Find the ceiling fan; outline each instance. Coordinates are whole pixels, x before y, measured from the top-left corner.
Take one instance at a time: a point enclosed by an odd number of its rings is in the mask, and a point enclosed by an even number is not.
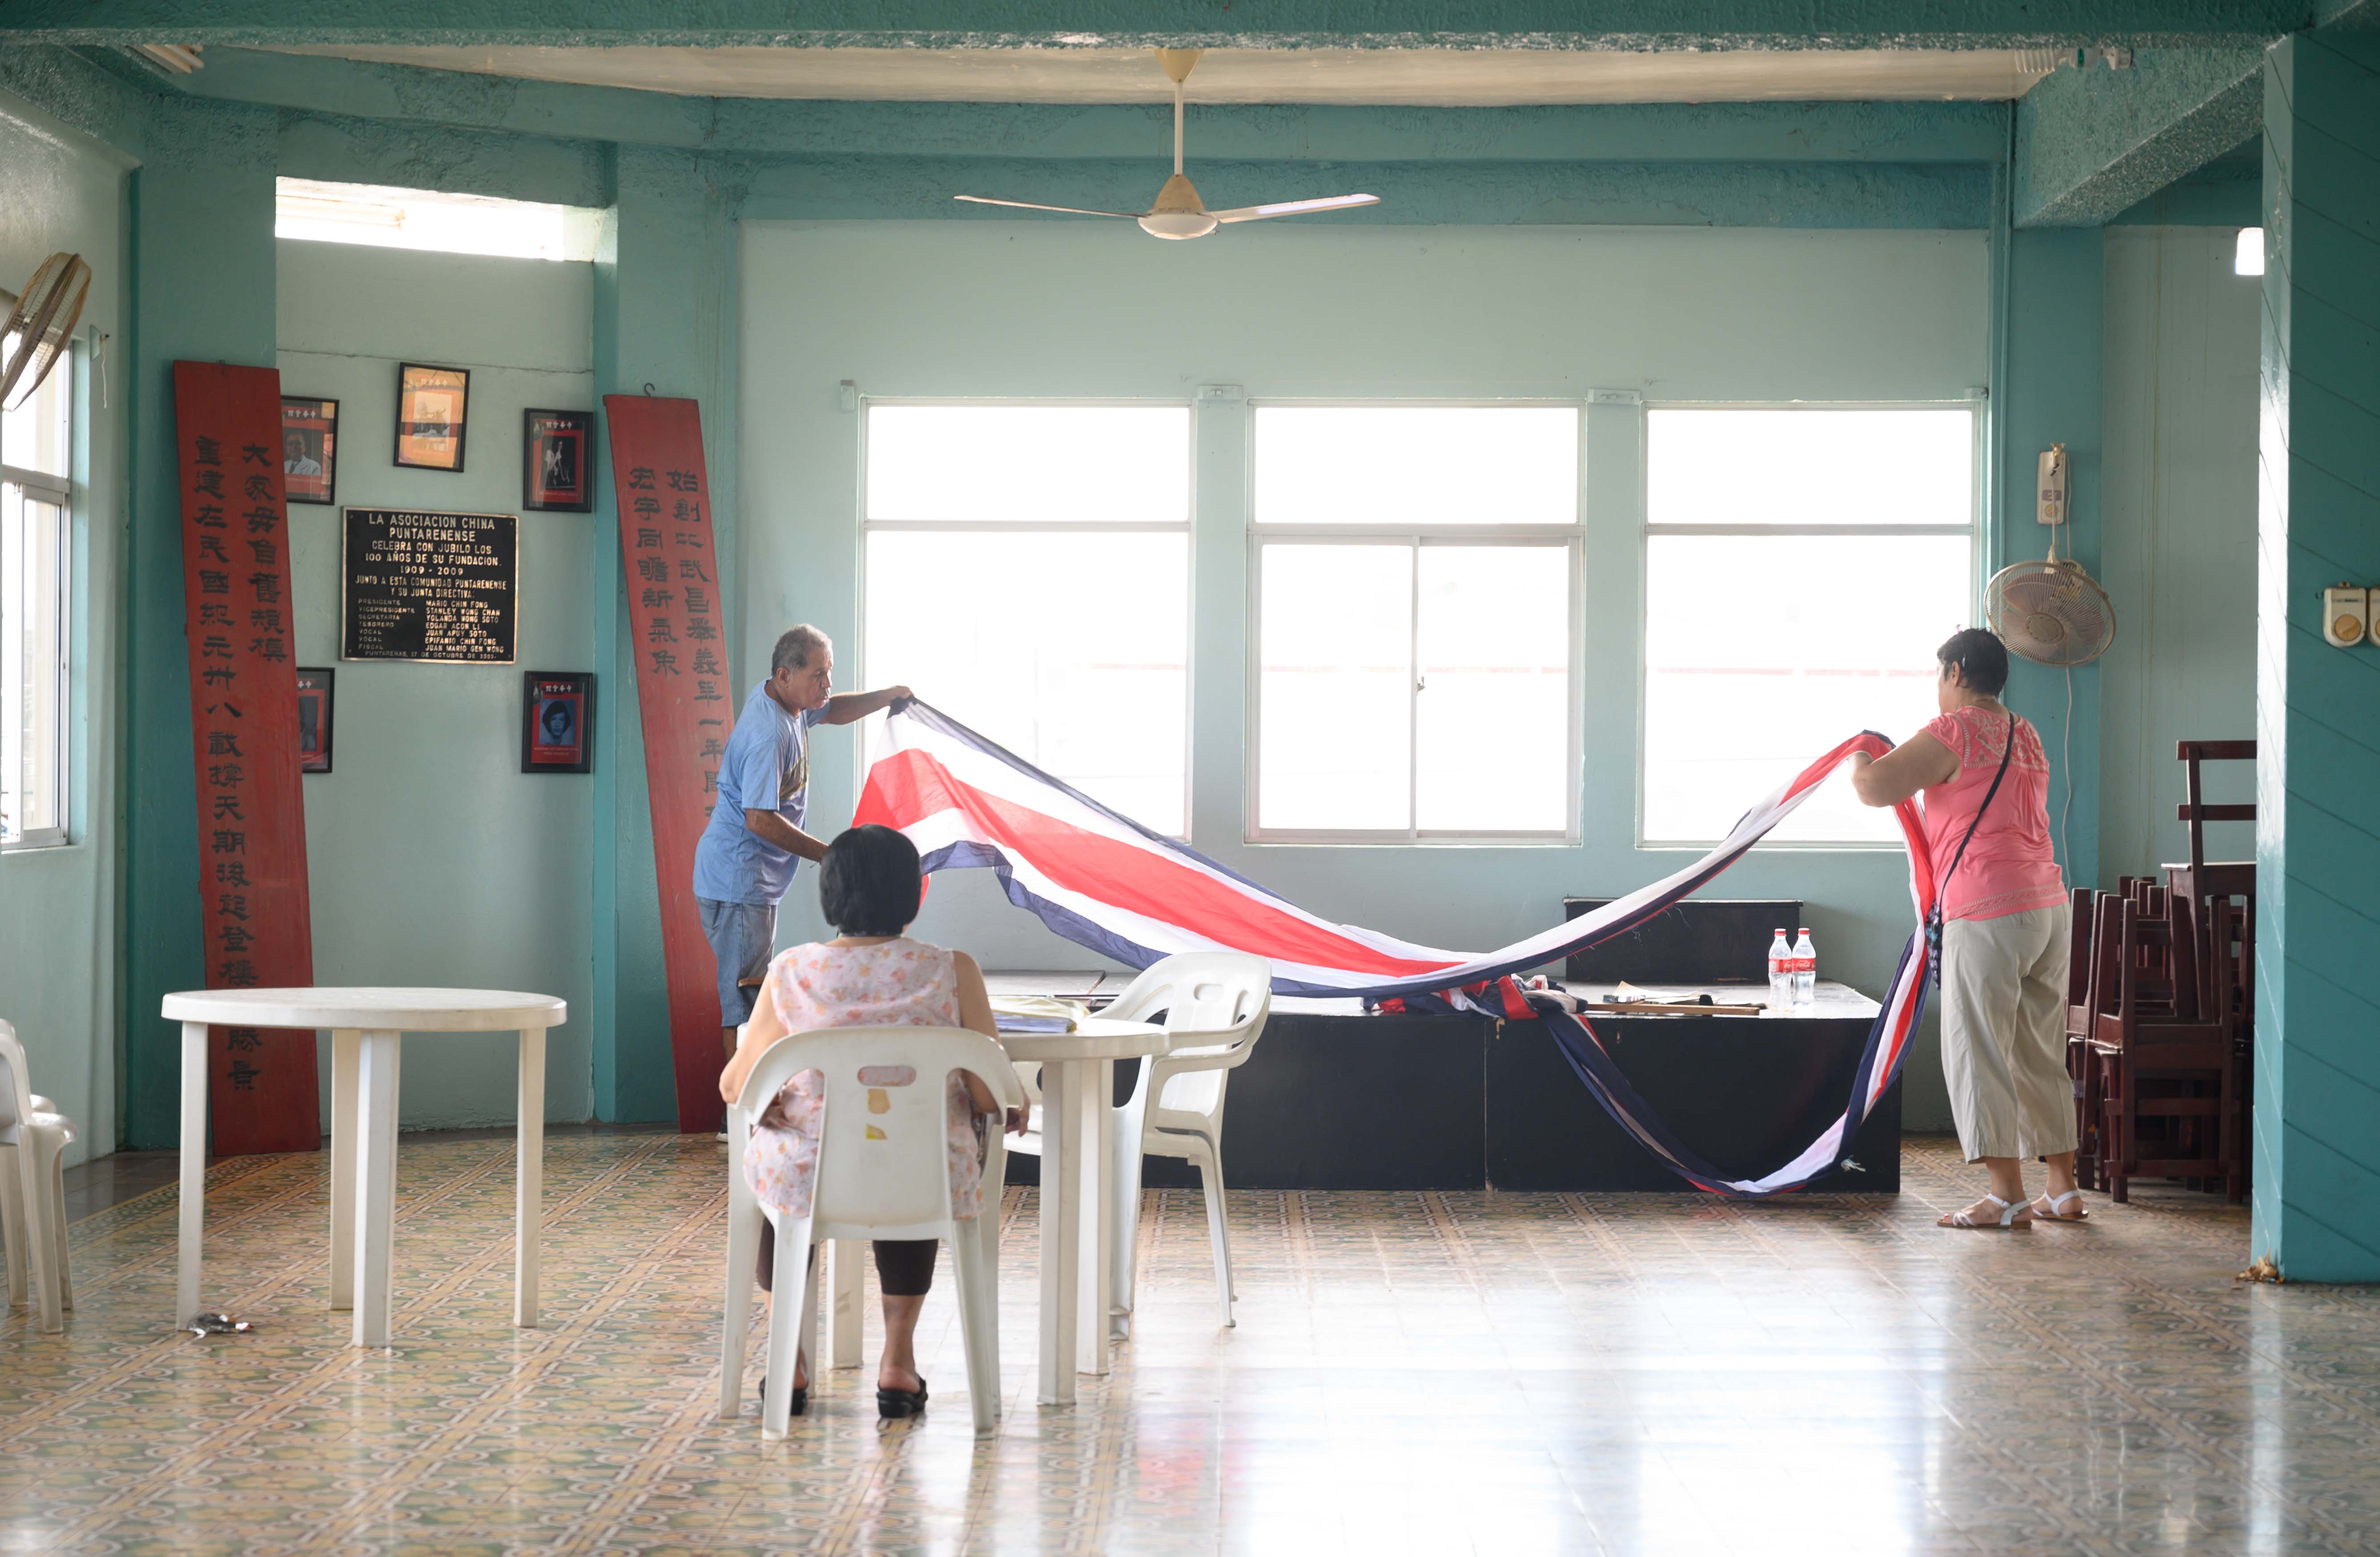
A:
[[[1378,197],[1362,193],[1272,203],[1215,212],[1208,211],[1183,170],[1184,83],[1203,52],[1196,49],[1162,49],[1156,51],[1161,67],[1173,82],[1173,171],[1149,211],[1139,213],[1088,210],[964,195],[953,198],[972,203],[1135,220],[1152,237],[1176,240],[1201,237],[1221,225],[1375,204]]]

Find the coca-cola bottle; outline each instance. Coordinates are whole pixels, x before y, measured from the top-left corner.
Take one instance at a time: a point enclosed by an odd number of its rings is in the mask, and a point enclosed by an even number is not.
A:
[[[1778,927],[1767,957],[1770,1009],[1782,1012],[1790,1008],[1793,995],[1791,949],[1783,927]]]
[[[1814,1005],[1816,967],[1815,949],[1808,927],[1800,927],[1798,943],[1791,949],[1792,981],[1794,1004],[1801,1006]]]

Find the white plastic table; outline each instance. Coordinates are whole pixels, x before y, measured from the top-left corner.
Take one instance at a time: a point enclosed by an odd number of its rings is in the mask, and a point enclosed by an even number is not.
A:
[[[181,1324],[199,1309],[209,1068],[206,1033],[211,1025],[333,1031],[333,1085],[330,1308],[353,1310],[355,1345],[389,1345],[399,1041],[404,1031],[518,1033],[516,1325],[537,1324],[545,1029],[564,1022],[567,1005],[556,997],[531,993],[448,989],[317,987],[182,991],[164,996],[162,1015],[183,1025],[179,1251],[175,1321]]]
[[[999,1040],[1013,1061],[1039,1064],[1042,1109],[1040,1301],[1038,1401],[1044,1405],[1070,1405],[1075,1400],[1075,1372],[1105,1375],[1110,1369],[1110,1325],[1112,1294],[1111,1260],[1106,1245],[1114,1222],[1109,1204],[1117,1190],[1111,1162],[1114,1124],[1111,1098],[1116,1060],[1163,1053],[1170,1043],[1164,1028],[1146,1023],[1090,1017],[1070,1034],[1003,1034]]]

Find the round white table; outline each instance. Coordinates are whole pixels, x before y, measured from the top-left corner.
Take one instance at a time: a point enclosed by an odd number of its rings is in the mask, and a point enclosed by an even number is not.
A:
[[[1165,1053],[1170,1040],[1162,1026],[1090,1016],[1067,1034],[1001,1034],[1000,1041],[1012,1061],[1039,1064],[1042,1115],[1039,1368],[1038,1401],[1045,1405],[1074,1403],[1075,1373],[1108,1374],[1113,1263],[1107,1247],[1113,1225],[1113,1073],[1116,1060]]]
[[[452,989],[316,987],[179,991],[164,996],[163,1016],[183,1024],[180,1155],[179,1257],[175,1320],[182,1324],[199,1310],[208,1082],[208,1028],[212,1025],[333,1031],[330,1308],[354,1312],[354,1344],[383,1347],[389,1344],[399,1041],[404,1031],[518,1033],[516,1325],[533,1328],[537,1322],[545,1030],[565,1020],[566,1003],[545,994]]]

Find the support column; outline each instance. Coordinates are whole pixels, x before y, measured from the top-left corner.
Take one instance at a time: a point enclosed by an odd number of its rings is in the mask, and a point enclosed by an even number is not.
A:
[[[2380,838],[2380,648],[2332,649],[2321,636],[2321,589],[2333,583],[2380,584],[2380,34],[2307,32],[2277,44],[2265,61],[2265,277],[2261,399],[2258,607],[2258,878],[2252,1253],[2272,1258],[2291,1280],[2380,1282],[2380,915],[2372,894]]]
[[[1996,518],[1985,576],[2005,566],[2046,554],[2051,531],[2037,522],[2034,497],[2037,456],[2055,443],[2065,443],[2070,459],[2070,520],[2057,539],[2058,553],[2074,555],[2095,578],[2100,574],[2105,261],[2103,229],[2018,229],[2009,236],[2005,380],[1993,390],[2002,436]],[[2040,731],[2051,764],[2048,821],[2070,886],[2099,886],[2099,666],[2073,668],[2069,714],[2069,671],[2012,658],[2007,701]]]
[[[133,286],[128,420],[130,515],[124,552],[125,693],[130,704],[124,730],[124,892],[126,1147],[155,1150],[179,1142],[177,1034],[159,1015],[164,993],[205,986],[182,573],[182,549],[171,364],[184,359],[275,367],[275,153],[279,117],[272,109],[163,97],[149,103],[145,161],[131,179]]]
[[[613,151],[613,202],[607,213],[595,263],[595,395],[643,393],[694,398],[700,405],[728,663],[741,675],[734,651],[744,614],[735,575],[738,553],[736,349],[738,268],[729,169],[719,159],[672,149],[622,146]],[[668,1015],[641,727],[608,452],[598,450],[593,590],[595,667],[604,685],[606,714],[596,725],[592,924],[594,1095],[598,1117],[610,1123],[675,1118]],[[741,684],[731,675],[727,707],[741,707]]]

